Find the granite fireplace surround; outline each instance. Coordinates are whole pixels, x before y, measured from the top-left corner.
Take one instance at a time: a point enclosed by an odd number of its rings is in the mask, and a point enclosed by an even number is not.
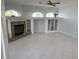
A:
[[[27,35],[31,34],[31,25],[29,24],[31,24],[30,20],[25,20],[21,18],[18,18],[12,17],[10,18],[6,18],[8,19],[7,22],[8,34],[8,41],[11,42],[23,37]],[[28,27],[28,28],[27,29],[27,27]]]

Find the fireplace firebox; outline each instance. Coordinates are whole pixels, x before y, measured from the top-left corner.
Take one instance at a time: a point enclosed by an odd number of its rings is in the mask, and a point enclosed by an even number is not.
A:
[[[15,35],[16,36],[23,35],[24,31],[24,24],[20,24],[18,25],[14,25]]]

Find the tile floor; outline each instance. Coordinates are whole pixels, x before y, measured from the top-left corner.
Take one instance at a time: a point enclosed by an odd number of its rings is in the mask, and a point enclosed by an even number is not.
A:
[[[58,32],[54,33],[38,33],[24,37],[20,39],[13,42],[10,42],[9,45],[9,59],[78,59],[77,56],[77,51],[78,53],[77,48],[77,42],[78,40],[74,38],[73,38],[61,33],[56,33]]]

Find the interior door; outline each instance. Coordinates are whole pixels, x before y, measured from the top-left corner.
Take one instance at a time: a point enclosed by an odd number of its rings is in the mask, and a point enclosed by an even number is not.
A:
[[[34,31],[35,33],[40,32],[45,32],[45,20],[34,20]]]

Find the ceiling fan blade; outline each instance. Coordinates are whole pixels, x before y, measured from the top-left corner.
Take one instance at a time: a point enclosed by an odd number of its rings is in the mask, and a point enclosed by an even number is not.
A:
[[[55,3],[51,3],[54,4],[60,4],[60,2],[53,2]]]
[[[47,4],[51,6],[57,6],[54,4]]]
[[[48,2],[51,2],[51,0],[48,0]]]
[[[50,5],[53,6],[57,6],[54,4]]]
[[[60,2],[53,2],[50,0],[48,0],[47,4],[52,6],[56,6],[56,4],[60,4]]]

